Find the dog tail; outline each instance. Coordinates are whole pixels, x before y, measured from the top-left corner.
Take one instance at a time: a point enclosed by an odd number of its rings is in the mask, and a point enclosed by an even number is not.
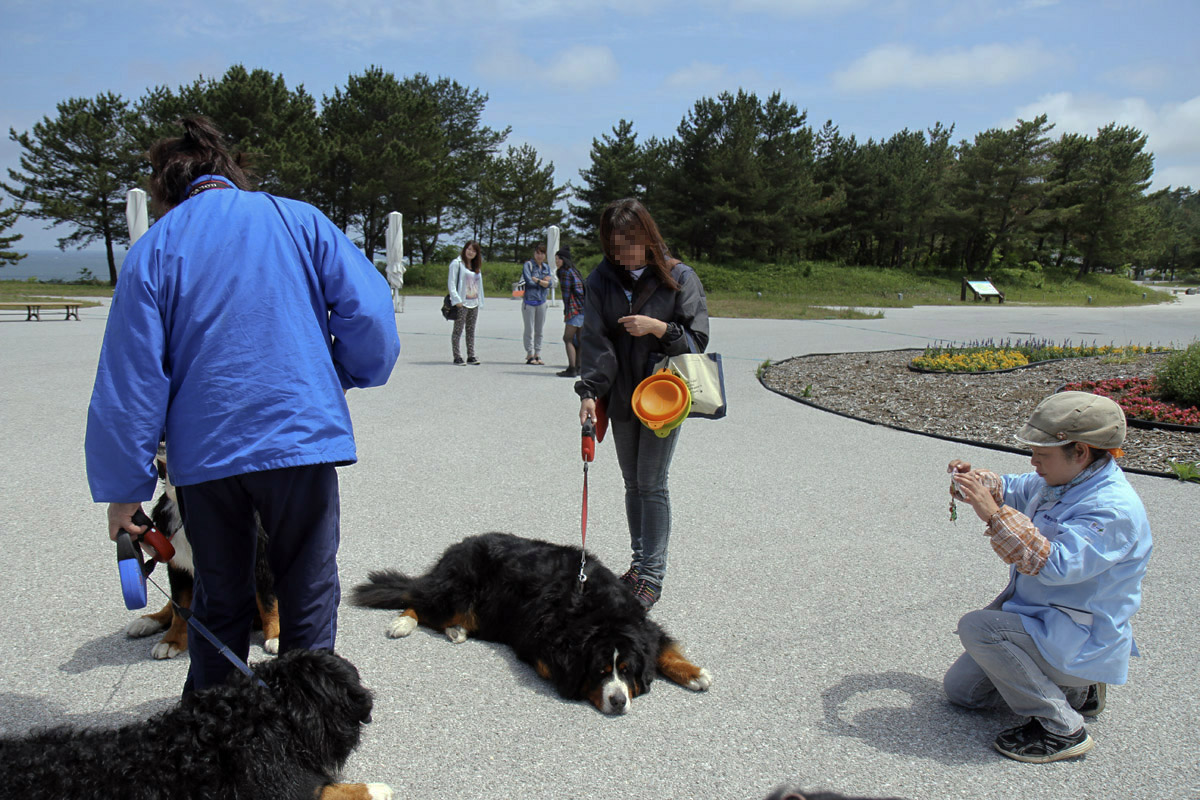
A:
[[[411,590],[413,579],[395,570],[391,569],[369,572],[368,581],[353,588],[351,604],[362,607],[389,609],[404,609],[411,605]]]

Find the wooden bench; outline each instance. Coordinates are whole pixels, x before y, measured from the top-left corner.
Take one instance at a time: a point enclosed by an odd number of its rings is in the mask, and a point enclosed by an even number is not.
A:
[[[967,298],[968,289],[972,292],[976,301],[981,300],[987,301],[992,297],[996,297],[1001,305],[1005,299],[1005,295],[994,287],[989,278],[981,280],[970,280],[963,277],[960,300],[964,302]]]
[[[35,320],[40,322],[40,314],[43,306],[52,307],[64,307],[66,314],[64,321],[72,319],[79,320],[78,310],[82,304],[77,301],[40,301],[16,302],[0,302],[0,310],[25,310],[27,314],[25,321]]]

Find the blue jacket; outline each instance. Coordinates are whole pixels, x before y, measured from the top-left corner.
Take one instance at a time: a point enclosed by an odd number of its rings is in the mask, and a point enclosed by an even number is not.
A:
[[[1010,584],[991,606],[1021,615],[1023,626],[1048,662],[1062,672],[1089,680],[1118,684],[1126,683],[1130,655],[1138,655],[1130,620],[1140,605],[1142,580],[1152,548],[1151,533],[1143,503],[1112,458],[1092,477],[1069,489],[1056,504],[1044,508],[1039,495],[1046,482],[1035,473],[1003,476],[1006,504],[1025,513],[1051,544],[1050,556],[1038,575],[1024,575],[1012,568]]]
[[[540,267],[532,258],[523,264],[522,277],[525,283],[523,301],[525,305],[540,305],[546,302],[550,286],[544,287],[533,281],[552,277],[549,262],[543,262]]]
[[[400,349],[388,283],[340,230],[312,205],[230,187],[205,191],[187,200],[159,219],[128,253],[114,291],[89,410],[85,447],[89,482],[96,502],[140,502],[151,498],[158,478],[152,461],[165,429],[173,483],[187,485],[263,470],[321,463],[353,463],[357,456],[344,389],[380,385],[387,381]]]

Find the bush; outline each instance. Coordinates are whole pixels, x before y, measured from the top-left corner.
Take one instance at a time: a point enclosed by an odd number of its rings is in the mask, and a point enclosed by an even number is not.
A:
[[[1192,343],[1188,348],[1168,357],[1156,372],[1157,383],[1163,398],[1184,406],[1200,405],[1200,341]]]

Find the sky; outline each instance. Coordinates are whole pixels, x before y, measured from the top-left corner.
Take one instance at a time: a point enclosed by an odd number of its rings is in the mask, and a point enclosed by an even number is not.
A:
[[[696,100],[743,88],[764,98],[776,91],[805,112],[814,129],[831,119],[844,135],[880,139],[902,130],[953,124],[955,141],[1045,113],[1056,126],[1050,135],[1094,131],[1112,121],[1140,128],[1157,160],[1153,188],[1188,185],[1200,190],[1200,0],[584,0],[250,0],[73,2],[0,0],[4,44],[0,50],[0,122],[4,130],[28,131],[63,100],[113,91],[133,101],[153,86],[179,87],[201,77],[219,77],[233,64],[270,70],[321,99],[373,64],[402,77],[417,73],[448,77],[489,96],[483,123],[497,129],[513,128],[507,144],[532,144],[555,168],[556,181],[580,183],[579,171],[589,166],[591,142],[627,118],[640,139],[672,136]],[[44,220],[20,220],[12,231],[25,234],[17,250],[47,250],[69,229],[44,230]],[[0,171],[18,167],[19,147],[6,134],[0,142]]]

